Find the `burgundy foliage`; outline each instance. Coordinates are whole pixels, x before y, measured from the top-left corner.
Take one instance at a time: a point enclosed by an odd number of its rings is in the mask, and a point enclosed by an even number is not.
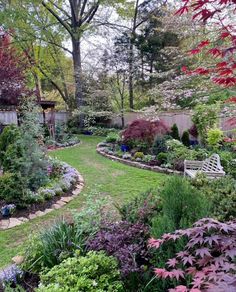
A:
[[[194,224],[194,226],[185,230],[178,230],[171,234],[164,234],[161,239],[149,239],[149,246],[159,249],[164,244],[170,241],[176,241],[182,238],[184,238],[188,240],[184,250],[176,254],[176,257],[168,260],[166,264],[167,268],[156,268],[155,273],[159,278],[166,279],[175,279],[181,284],[168,291],[183,292],[218,291],[236,291],[236,279],[235,275],[236,271],[236,266],[235,262],[236,256],[236,222],[234,221],[223,223],[210,218],[203,218]],[[190,276],[192,280],[189,287],[183,284]]]
[[[19,99],[22,95],[27,93],[25,86],[25,70],[29,67],[26,58],[21,54],[11,45],[11,41],[10,36],[6,33],[0,30],[0,104],[5,105],[15,105],[18,103]]]
[[[141,119],[137,119],[130,124],[127,129],[124,130],[122,134],[123,140],[125,143],[129,143],[131,141],[138,141],[145,142],[151,145],[154,141],[155,136],[160,135],[164,135],[168,133],[170,129],[166,126],[164,122],[160,120],[152,121],[145,120]]]
[[[190,129],[188,130],[189,134],[193,136],[195,138],[199,137],[198,136],[198,131],[196,125],[192,125]]]
[[[87,244],[88,249],[97,251],[104,250],[106,251],[108,255],[111,255],[117,258],[119,262],[121,272],[124,277],[128,277],[130,273],[137,272],[142,272],[142,267],[147,263],[148,259],[148,251],[146,243],[148,238],[149,234],[148,228],[143,224],[138,223],[134,224],[130,223],[126,221],[121,221],[117,223],[106,223],[95,236],[94,238],[90,240]]]

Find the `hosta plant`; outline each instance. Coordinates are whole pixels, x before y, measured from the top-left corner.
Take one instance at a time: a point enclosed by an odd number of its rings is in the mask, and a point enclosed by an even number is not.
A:
[[[177,230],[173,233],[164,234],[160,239],[149,239],[149,246],[158,249],[170,242],[176,242],[184,239],[188,241],[183,250],[177,253],[174,258],[169,259],[166,263],[166,268],[155,268],[154,271],[157,277],[162,279],[171,283],[169,291],[183,292],[220,291],[235,291],[236,287],[236,282],[235,278],[236,268],[235,260],[236,254],[236,222],[232,221],[225,223],[209,218],[203,218],[195,223],[192,228],[181,230]]]

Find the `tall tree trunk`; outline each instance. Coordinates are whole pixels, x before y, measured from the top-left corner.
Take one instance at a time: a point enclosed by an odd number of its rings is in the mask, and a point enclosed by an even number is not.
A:
[[[133,79],[134,69],[134,44],[133,44],[136,34],[137,25],[137,21],[139,5],[139,0],[136,0],[135,4],[135,8],[133,21],[132,28],[130,36],[129,55],[129,104],[131,109],[134,109],[134,98],[133,83],[134,77]]]
[[[133,77],[134,69],[133,71],[134,55],[134,47],[132,41],[132,36],[130,40],[129,55],[129,103],[130,109],[134,109],[134,100],[133,83]]]
[[[78,108],[82,107],[84,104],[83,96],[82,83],[82,74],[81,55],[81,50],[80,46],[81,46],[80,38],[74,38],[76,37],[72,38],[73,54],[73,62],[74,70],[75,88],[75,95]]]

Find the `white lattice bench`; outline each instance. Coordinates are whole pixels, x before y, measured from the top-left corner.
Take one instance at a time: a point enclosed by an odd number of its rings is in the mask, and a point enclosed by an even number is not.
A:
[[[208,178],[217,178],[221,177],[225,175],[225,173],[223,170],[223,168],[220,163],[220,158],[218,154],[214,154],[207,159],[203,161],[197,161],[185,160],[184,163],[184,176],[189,176],[193,178],[200,172],[204,173]]]

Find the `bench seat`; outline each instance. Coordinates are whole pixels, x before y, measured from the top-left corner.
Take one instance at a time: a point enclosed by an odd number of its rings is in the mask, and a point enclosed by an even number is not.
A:
[[[185,177],[186,175],[192,178],[196,178],[197,173],[204,173],[209,179],[219,178],[225,175],[225,173],[223,170],[223,168],[220,163],[220,158],[218,154],[213,154],[211,157],[203,161],[199,161],[185,160],[184,163],[184,173]]]

